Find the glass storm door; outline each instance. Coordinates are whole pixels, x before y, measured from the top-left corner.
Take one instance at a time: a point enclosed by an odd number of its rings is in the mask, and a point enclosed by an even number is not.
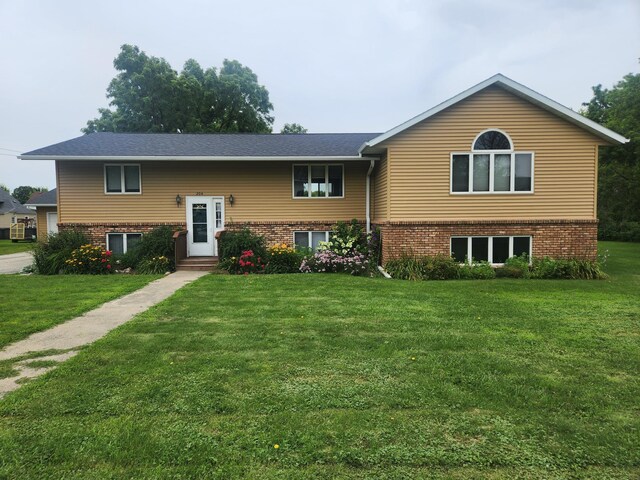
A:
[[[187,197],[187,222],[188,256],[213,256],[217,255],[217,242],[215,238],[216,232],[222,229],[224,224],[224,216],[223,211],[224,201],[222,197],[211,197],[198,196],[194,197]]]

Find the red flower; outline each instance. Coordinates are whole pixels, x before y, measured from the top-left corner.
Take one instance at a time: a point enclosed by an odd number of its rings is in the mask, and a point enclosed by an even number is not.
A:
[[[103,263],[107,262],[105,261],[107,260],[103,258],[101,261]]]
[[[109,264],[108,263],[106,267],[108,268],[106,269],[111,269],[111,265]]]

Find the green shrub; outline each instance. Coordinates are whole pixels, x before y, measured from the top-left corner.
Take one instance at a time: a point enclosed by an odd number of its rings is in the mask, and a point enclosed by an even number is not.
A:
[[[53,233],[48,235],[46,243],[38,242],[34,247],[33,253],[34,257],[34,271],[40,274],[47,275],[53,275],[62,273],[65,268],[65,261],[70,258],[73,251],[90,242],[84,233],[76,230],[64,230],[57,233]]]
[[[145,234],[141,237],[140,241],[135,244],[132,249],[132,256],[137,255],[140,260],[163,256],[170,260],[170,264],[173,268],[175,257],[175,250],[173,237],[174,231],[170,226],[160,226]]]
[[[603,272],[599,263],[593,261],[578,259],[553,259],[549,257],[534,258],[532,267],[531,278],[544,279],[604,279],[608,276]]]
[[[481,262],[474,262],[471,264],[465,264],[460,267],[459,274],[459,278],[464,279],[492,279],[496,277],[496,273],[493,267],[486,260]]]
[[[496,269],[496,277],[522,278],[530,278],[531,274],[530,269],[529,255],[523,254],[520,256],[510,258],[505,261],[504,266]]]
[[[232,257],[240,258],[244,252],[250,250],[257,256],[262,258],[266,258],[266,243],[264,237],[255,234],[246,227],[239,231],[223,231],[218,242],[218,255],[221,264]]]
[[[138,265],[137,272],[144,274],[161,274],[171,270],[172,268],[172,261],[167,257],[162,255],[148,258],[142,260]]]
[[[357,219],[353,219],[350,223],[340,221],[332,227],[333,230],[330,236],[329,242],[326,242],[323,246],[327,249],[339,255],[345,256],[354,253],[368,253],[368,246],[367,237],[363,228],[360,224]]]
[[[300,273],[300,266],[304,257],[303,253],[296,251],[297,250],[283,243],[271,246],[268,250],[267,264],[265,269],[265,273],[272,274]]]
[[[155,258],[164,257],[168,260],[168,268],[164,269],[161,273],[168,271],[173,270],[175,265],[175,250],[173,237],[174,231],[170,226],[160,226],[147,233],[143,234],[139,241],[126,252],[115,257],[114,261],[118,269],[132,268],[139,271],[141,266],[145,261]]]
[[[443,255],[417,257],[408,254],[403,254],[400,258],[391,260],[385,264],[385,268],[390,275],[394,278],[409,280],[442,280],[459,278],[460,265],[451,257]]]
[[[101,247],[86,244],[74,250],[65,262],[64,272],[78,274],[107,274],[112,272],[111,257],[111,252],[107,251]]]

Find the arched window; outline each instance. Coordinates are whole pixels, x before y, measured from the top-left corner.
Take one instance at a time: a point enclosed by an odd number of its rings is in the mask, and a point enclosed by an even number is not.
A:
[[[495,129],[491,129],[480,132],[473,141],[471,152],[451,153],[451,193],[533,193],[533,152],[515,152],[513,143],[506,132]]]
[[[506,134],[498,130],[489,130],[479,134],[474,141],[472,149],[475,150],[513,150],[512,142]]]

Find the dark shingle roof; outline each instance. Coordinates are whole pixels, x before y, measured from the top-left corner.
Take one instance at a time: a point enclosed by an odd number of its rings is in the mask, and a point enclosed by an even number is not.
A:
[[[42,192],[38,194],[34,193],[30,199],[25,203],[28,205],[57,205],[57,200],[56,189],[53,189],[46,192]]]
[[[24,156],[36,155],[45,156],[106,156],[111,157],[124,156],[167,156],[171,157],[192,156],[252,157],[346,156],[357,156],[360,146],[365,142],[379,135],[378,133],[333,133],[311,134],[147,134],[125,133],[93,133],[25,153]]]
[[[0,214],[12,213],[19,214],[30,214],[32,215],[36,212],[24,206],[17,200],[4,190],[0,188]]]

